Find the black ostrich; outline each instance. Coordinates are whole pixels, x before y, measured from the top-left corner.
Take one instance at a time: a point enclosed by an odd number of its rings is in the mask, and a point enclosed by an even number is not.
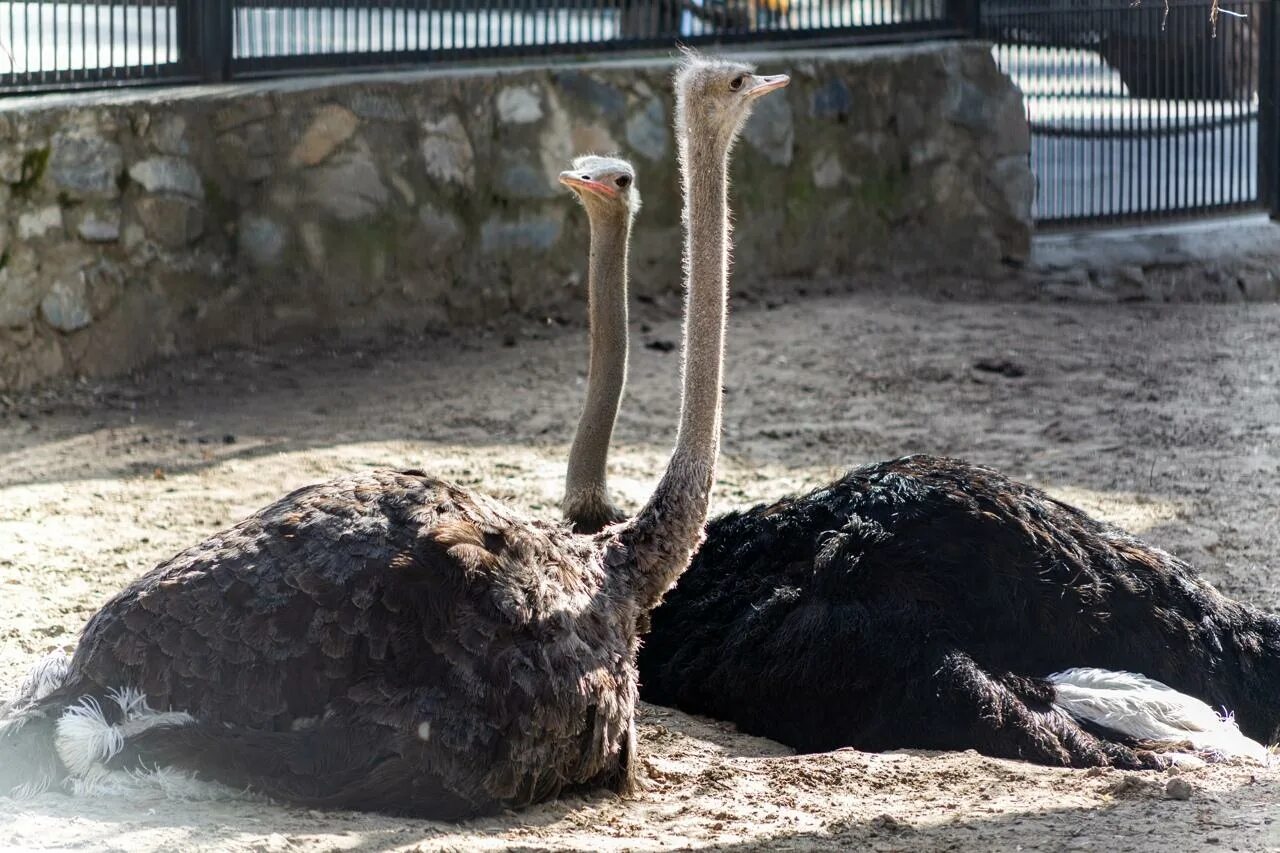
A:
[[[1159,766],[1167,760],[1142,747],[1183,743],[1200,752],[1265,758],[1265,751],[1210,708],[1229,709],[1245,735],[1268,744],[1280,739],[1280,620],[1221,596],[1186,563],[993,470],[952,459],[917,456],[860,468],[825,488],[712,520],[702,549],[656,613],[639,656],[642,698],[732,722],[804,752],[849,746],[872,750],[896,748],[976,749],[988,754],[1068,766]],[[577,530],[594,531],[622,516],[607,495],[605,461],[626,367],[625,242],[613,241],[623,259],[593,256],[593,266],[612,271],[610,299],[591,300],[591,367],[586,404],[571,454],[564,511]]]
[[[1062,766],[1159,767],[1169,760],[1148,750],[1187,748],[1203,754],[1268,759],[1262,744],[1280,741],[1280,619],[1224,597],[1181,560],[996,471],[945,457],[914,456],[857,469],[823,489],[714,519],[689,569],[656,612],[639,657],[643,699],[726,720],[805,752],[848,746],[869,750],[901,748],[962,749]],[[1210,706],[1234,713],[1234,722],[1220,719]]]
[[[570,788],[603,786],[626,792],[634,782],[636,659],[639,632],[700,541],[718,453],[728,268],[727,168],[730,150],[756,98],[787,83],[787,77],[759,77],[744,66],[689,56],[676,75],[676,125],[685,192],[687,313],[681,418],[675,451],[650,501],[633,520],[597,536],[574,534],[417,471],[375,471],[304,488],[157,567],[130,585],[91,618],[68,665],[37,672],[0,722],[0,792],[31,793],[56,782],[82,782],[117,769],[174,768],[293,803],[454,819],[537,802]]]

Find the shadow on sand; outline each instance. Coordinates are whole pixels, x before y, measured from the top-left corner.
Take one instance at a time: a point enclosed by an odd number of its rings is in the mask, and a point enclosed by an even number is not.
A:
[[[14,830],[11,840],[25,849],[141,849],[221,850],[320,849],[352,851],[415,850],[490,850],[525,851],[621,849],[630,850],[713,850],[728,853],[785,850],[981,851],[1170,850],[1215,849],[1258,851],[1280,849],[1280,784],[1248,783],[1195,802],[1170,800],[1159,794],[1160,782],[1144,782],[1131,793],[1105,797],[1097,803],[983,815],[940,808],[934,815],[905,819],[889,813],[852,817],[830,813],[820,830],[792,831],[777,821],[726,820],[714,805],[704,811],[690,791],[675,793],[696,814],[665,834],[661,826],[638,827],[637,837],[629,837],[618,826],[643,820],[642,801],[620,802],[614,797],[575,797],[499,817],[454,825],[357,813],[326,813],[236,801],[188,803],[162,800],[137,804],[106,800],[78,800],[52,793],[19,804],[0,798],[0,824]],[[39,843],[42,830],[50,846]]]

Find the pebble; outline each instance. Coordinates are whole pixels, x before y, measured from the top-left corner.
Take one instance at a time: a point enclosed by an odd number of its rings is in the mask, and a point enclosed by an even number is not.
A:
[[[993,357],[980,359],[974,362],[973,368],[981,372],[997,374],[1009,378],[1018,378],[1026,375],[1026,368],[1020,364],[1010,359]]]

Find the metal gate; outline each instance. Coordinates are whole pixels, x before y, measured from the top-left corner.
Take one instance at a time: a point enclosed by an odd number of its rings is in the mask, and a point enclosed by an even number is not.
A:
[[[1274,165],[1279,153],[1274,135],[1275,29],[1273,0],[1222,0],[1220,9],[1212,0],[1147,0],[1136,7],[1128,0],[987,0],[981,3],[980,31],[995,42],[997,60],[1023,90],[1032,131],[1032,165],[1037,182],[1034,218],[1045,226],[1145,221],[1261,208],[1274,200]]]
[[[0,95],[94,87],[234,79],[325,71],[420,66],[463,59],[596,53],[641,47],[669,50],[676,44],[820,42],[846,44],[973,36],[975,0],[0,0]]]
[[[996,58],[1024,91],[1032,130],[1032,165],[1038,185],[1034,216],[1044,226],[1144,221],[1268,207],[1280,213],[1280,141],[1275,124],[1280,0],[1099,0],[0,0],[0,94],[101,86],[227,79],[341,69],[397,67],[476,57],[576,54],[642,46],[669,48],[677,42],[854,43],[982,36],[996,43]]]

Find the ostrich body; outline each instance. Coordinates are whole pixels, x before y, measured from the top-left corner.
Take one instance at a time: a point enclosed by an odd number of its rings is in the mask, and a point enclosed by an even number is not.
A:
[[[1280,619],[1224,597],[1182,560],[990,469],[947,458],[916,456],[861,467],[822,489],[713,519],[705,543],[678,584],[655,613],[639,659],[643,699],[735,722],[745,732],[768,736],[804,752],[850,746],[873,751],[898,748],[962,749],[1062,766],[1154,767],[1166,760],[1142,747],[1185,743],[1200,752],[1267,759],[1261,744],[1280,740]],[[1221,722],[1206,704],[1232,712],[1240,728]]]
[[[544,800],[567,788],[604,785],[625,793],[633,783],[638,629],[685,566],[700,540],[718,452],[723,348],[728,279],[727,170],[729,151],[756,97],[787,83],[787,77],[757,77],[744,67],[690,57],[677,73],[677,126],[685,190],[687,307],[681,424],[671,460],[649,502],[630,523],[596,536],[577,535],[420,472],[379,470],[302,489],[161,565],[125,589],[92,617],[66,670],[37,678],[7,711],[0,736],[0,790],[27,793],[57,780],[84,781],[114,769],[170,767],[302,805],[376,810],[434,818],[460,818]]]
[[[1188,742],[1202,751],[1263,757],[1261,748],[1221,722],[1205,703],[1232,711],[1244,734],[1269,744],[1280,738],[1280,619],[1223,597],[1183,561],[992,470],[955,459],[915,456],[860,468],[821,489],[714,519],[687,572],[654,613],[639,659],[643,699],[732,722],[806,752],[841,747],[967,749],[1055,765],[1140,767],[1163,762],[1137,745],[1147,741]],[[597,530],[614,519],[592,507],[612,507],[603,472],[622,382],[590,390],[569,465],[577,493],[593,495],[595,504],[565,500],[566,517],[581,531]],[[626,366],[626,313],[591,300],[591,358]],[[625,264],[600,260],[593,245],[592,261],[623,279],[609,294],[626,300]]]

